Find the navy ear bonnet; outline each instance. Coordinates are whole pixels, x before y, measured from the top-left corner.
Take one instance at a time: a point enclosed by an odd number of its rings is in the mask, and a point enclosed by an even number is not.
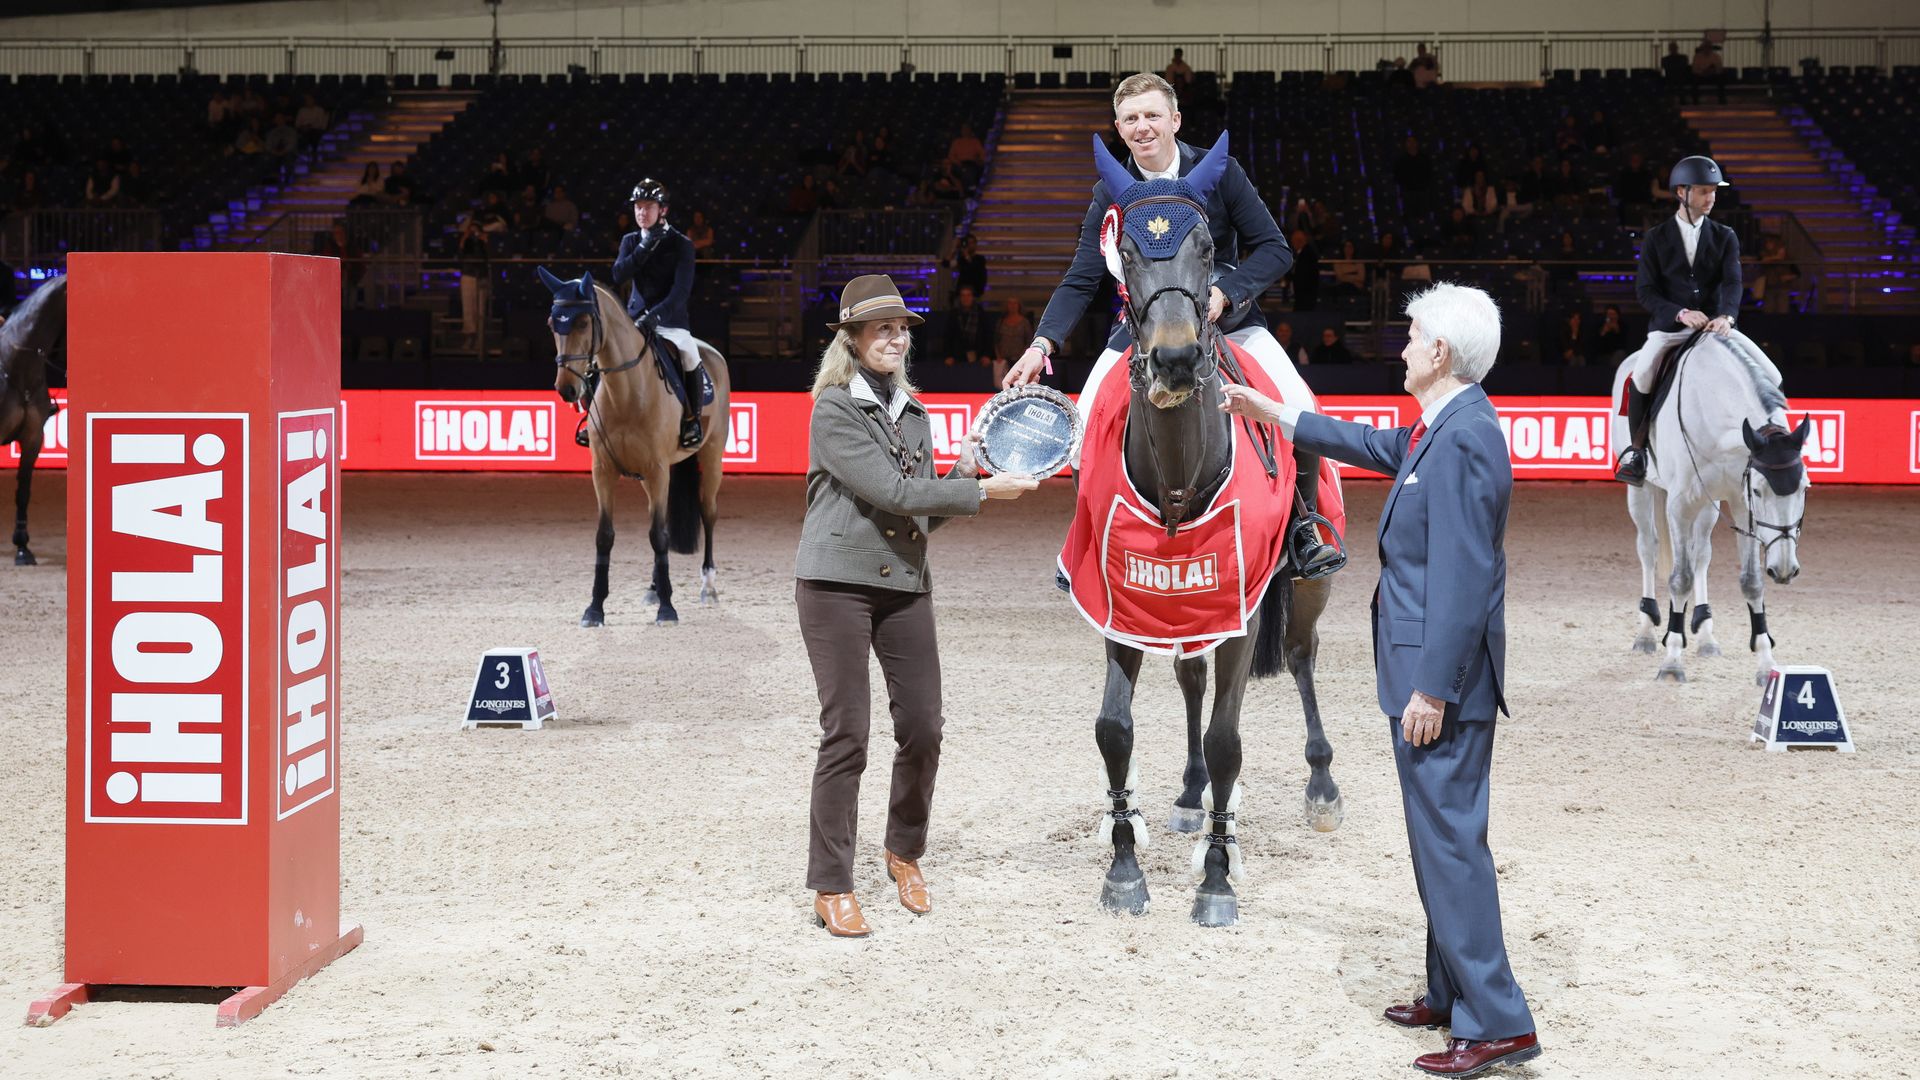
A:
[[[590,317],[596,309],[597,300],[590,272],[583,274],[581,278],[568,281],[557,278],[543,267],[537,267],[537,273],[553,295],[553,303],[550,311],[549,326],[554,333],[564,336],[571,333],[577,320]]]
[[[1138,180],[1108,153],[1098,135],[1094,140],[1094,157],[1107,193],[1119,210],[1120,230],[1132,239],[1141,255],[1155,261],[1173,258],[1190,232],[1206,220],[1203,208],[1223,173],[1227,160],[1225,134],[1187,175],[1173,179]]]

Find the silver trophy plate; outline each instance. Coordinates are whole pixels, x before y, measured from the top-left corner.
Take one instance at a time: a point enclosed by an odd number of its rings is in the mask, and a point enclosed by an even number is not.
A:
[[[1067,466],[1079,446],[1082,435],[1082,419],[1074,403],[1059,391],[1037,384],[1030,384],[998,393],[983,406],[974,428],[981,437],[984,462],[990,472],[1026,475],[1039,479],[1055,475]]]

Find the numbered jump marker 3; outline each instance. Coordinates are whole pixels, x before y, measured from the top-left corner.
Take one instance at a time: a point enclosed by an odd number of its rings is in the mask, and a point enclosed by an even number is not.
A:
[[[513,725],[525,730],[538,730],[546,720],[557,718],[557,710],[536,649],[521,647],[499,647],[487,650],[479,664],[462,727],[466,730],[485,725]]]

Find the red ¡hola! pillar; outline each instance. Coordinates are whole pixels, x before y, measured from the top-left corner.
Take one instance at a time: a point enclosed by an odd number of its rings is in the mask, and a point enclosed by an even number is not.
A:
[[[238,1024],[362,939],[339,914],[339,467],[343,429],[339,387],[339,265],[334,259],[262,253],[87,253],[69,257],[70,416],[66,985],[32,1005],[27,1022],[49,1024],[100,986],[243,986],[217,1012],[219,1026]]]

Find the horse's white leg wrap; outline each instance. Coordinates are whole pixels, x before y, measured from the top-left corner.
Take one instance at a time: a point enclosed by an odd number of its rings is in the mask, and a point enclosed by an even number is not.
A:
[[[1119,821],[1124,820],[1132,827],[1135,846],[1142,850],[1148,849],[1149,841],[1145,816],[1139,808],[1137,764],[1130,759],[1125,787],[1118,793],[1108,788],[1109,808],[1103,813],[1097,833],[1097,838],[1102,844],[1112,845],[1114,828]],[[1116,811],[1112,808],[1112,803],[1124,803],[1125,810]],[[1106,777],[1102,775],[1102,784],[1106,784]]]
[[[1214,829],[1211,814],[1216,810],[1212,788],[1210,783],[1203,790],[1201,799],[1202,805],[1209,815],[1209,820],[1195,846],[1192,856],[1192,870],[1197,880],[1204,877],[1207,852],[1214,842]],[[1230,816],[1226,823],[1225,844],[1229,866],[1228,875],[1230,883],[1239,884],[1245,881],[1245,869],[1235,830],[1235,823]],[[1226,805],[1225,814],[1237,815],[1244,788],[1236,783]]]
[[[1236,331],[1228,336],[1255,359],[1280,391],[1284,402],[1311,412],[1317,412],[1317,399],[1299,374],[1293,360],[1265,327],[1252,327]]]
[[[1096,392],[1106,379],[1112,375],[1123,354],[1113,349],[1103,351],[1090,373],[1078,397],[1077,406],[1080,413],[1083,427],[1090,418]],[[1080,447],[1076,446],[1070,464],[1077,472],[1080,466]]]

